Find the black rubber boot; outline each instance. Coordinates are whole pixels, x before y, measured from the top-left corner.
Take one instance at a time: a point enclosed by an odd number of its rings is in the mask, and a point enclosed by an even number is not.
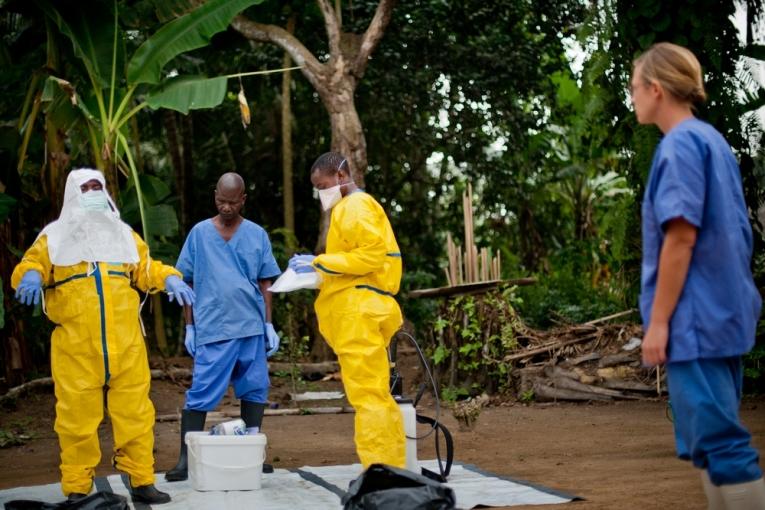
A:
[[[131,487],[130,491],[132,499],[135,502],[150,504],[150,505],[167,503],[171,501],[171,498],[169,494],[159,491],[154,484],[147,485],[136,487]]]
[[[78,501],[87,497],[88,497],[88,494],[82,493],[73,492],[68,495],[67,500],[69,502],[73,502]]]
[[[258,427],[262,432],[262,423],[266,404],[246,401],[242,400],[241,403],[241,417],[247,428]],[[273,473],[273,467],[271,464],[263,463],[263,473]]]
[[[184,409],[182,412],[181,423],[180,448],[179,459],[175,467],[165,473],[165,479],[170,482],[186,480],[188,477],[187,446],[185,442],[185,436],[188,431],[203,431],[207,413],[203,411],[188,410]]]

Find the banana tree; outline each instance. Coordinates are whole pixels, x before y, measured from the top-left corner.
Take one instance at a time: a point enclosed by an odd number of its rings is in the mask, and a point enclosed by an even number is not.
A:
[[[62,96],[71,104],[65,106],[75,109],[84,123],[95,164],[111,176],[112,185],[116,184],[116,171],[123,173],[135,189],[144,237],[150,242],[150,226],[160,222],[166,211],[146,207],[129,134],[129,121],[144,108],[168,108],[185,114],[194,109],[212,108],[222,103],[229,78],[271,73],[283,70],[257,71],[209,78],[200,76],[168,76],[162,69],[176,56],[208,44],[213,35],[226,29],[235,15],[251,5],[259,4],[264,0],[210,0],[192,11],[166,24],[145,40],[129,58],[125,54],[125,41],[129,35],[120,28],[116,1],[111,8],[107,2],[89,2],[87,10],[77,8],[65,9],[46,0],[36,0],[37,5],[71,43],[75,55],[84,68],[88,86],[82,94],[72,81],[51,74],[46,81],[40,97],[40,101],[65,105]]]

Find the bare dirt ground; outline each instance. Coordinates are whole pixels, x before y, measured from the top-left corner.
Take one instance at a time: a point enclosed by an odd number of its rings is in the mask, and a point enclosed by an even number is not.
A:
[[[585,498],[565,506],[576,510],[615,509],[679,509],[706,508],[698,472],[674,457],[672,427],[666,416],[666,400],[642,402],[622,402],[606,404],[502,404],[484,408],[473,431],[460,431],[449,409],[443,411],[442,420],[455,436],[456,461],[472,464],[491,472],[545,486]],[[353,414],[266,417],[263,430],[268,435],[270,461],[278,468],[309,466],[356,463],[352,438]],[[58,482],[58,444],[53,430],[54,400],[52,392],[28,396],[12,411],[4,410],[0,415],[0,429],[22,430],[34,437],[24,445],[0,449],[0,488]],[[179,422],[157,422],[155,429],[156,471],[165,471],[175,464],[179,443]],[[184,384],[167,381],[153,381],[152,398],[159,416],[175,413],[183,406]],[[743,420],[753,434],[755,446],[765,451],[765,398],[749,398],[744,401],[741,412]],[[100,427],[103,454],[97,475],[115,473],[110,464],[111,432],[108,420]],[[288,379],[273,378],[272,400],[281,402],[292,386]],[[302,389],[314,391],[340,389],[339,381],[306,383]],[[435,458],[432,439],[419,443],[419,459]],[[433,416],[434,411],[431,405],[421,406],[420,412]],[[228,395],[222,405],[229,407],[235,404]]]

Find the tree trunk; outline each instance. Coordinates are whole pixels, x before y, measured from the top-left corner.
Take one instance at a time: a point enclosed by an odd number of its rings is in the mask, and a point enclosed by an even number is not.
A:
[[[340,17],[336,8],[339,4],[331,5],[328,0],[317,0],[317,4],[324,18],[330,57],[326,63],[321,62],[289,31],[277,26],[257,23],[241,15],[235,16],[231,26],[249,39],[277,44],[289,53],[305,77],[319,94],[330,116],[332,135],[331,150],[343,153],[348,158],[354,180],[361,187],[365,186],[363,176],[367,166],[366,144],[360,120],[354,104],[354,93],[359,80],[363,77],[371,55],[378,45],[390,21],[397,0],[379,0],[375,13],[364,34],[346,33],[342,31]]]
[[[192,197],[193,189],[194,162],[193,155],[194,140],[193,121],[193,111],[182,117],[181,122],[182,162],[183,162],[181,175],[182,181],[181,193],[186,197],[183,207],[182,215],[184,219],[182,234],[184,236],[191,227],[191,208],[190,197]]]
[[[329,0],[315,0],[324,18],[330,59],[326,62],[321,62],[288,30],[278,26],[257,23],[242,15],[236,16],[231,23],[232,27],[248,39],[276,44],[286,51],[301,68],[301,72],[318,93],[330,116],[332,140],[331,149],[346,156],[355,182],[359,187],[364,188],[364,175],[367,165],[366,143],[361,123],[354,102],[354,94],[358,81],[362,79],[372,53],[378,45],[392,17],[392,11],[398,0],[379,0],[375,13],[363,35],[343,32],[341,20],[337,8],[339,1],[333,6]],[[324,251],[329,215],[322,214],[319,239],[315,251],[319,253]]]
[[[44,167],[44,172],[42,176],[42,183],[44,187],[45,193],[51,201],[50,215],[48,219],[52,221],[57,217],[63,204],[63,199],[66,176],[66,169],[69,165],[70,157],[66,150],[65,141],[65,137],[61,131],[57,129],[56,125],[46,117],[46,128],[47,158]]]
[[[70,157],[66,148],[66,136],[50,118],[46,113],[45,120],[47,156],[43,169],[42,181],[46,194],[51,199],[51,208],[48,220],[52,221],[57,218],[63,204],[63,199],[66,176],[66,169],[69,165]],[[47,68],[57,75],[60,67],[60,56],[55,35],[48,30],[47,59]]]
[[[164,317],[162,307],[162,301],[161,294],[158,293],[151,296],[152,302],[152,310],[154,333],[158,349],[163,356],[167,356],[169,352],[164,324]]]
[[[361,122],[356,109],[353,97],[355,86],[349,83],[351,79],[346,79],[340,88],[333,95],[321,97],[330,115],[331,131],[332,135],[331,150],[343,154],[348,160],[354,182],[361,188],[365,187],[364,175],[367,165],[366,141]]]
[[[293,185],[293,160],[292,141],[291,84],[291,71],[284,71],[282,79],[282,158],[283,180],[283,194],[284,226],[294,235],[287,238],[288,248],[294,248],[288,245],[294,240],[295,224],[295,215]],[[293,34],[296,16],[293,12],[287,23],[287,31]],[[283,68],[291,67],[292,63],[289,53],[285,51],[283,59]]]
[[[188,220],[186,216],[186,205],[188,198],[185,193],[185,182],[186,178],[184,168],[181,152],[176,114],[173,110],[165,109],[162,115],[163,123],[167,137],[168,143],[168,150],[175,177],[176,190],[179,197],[180,220],[181,236],[185,235]]]

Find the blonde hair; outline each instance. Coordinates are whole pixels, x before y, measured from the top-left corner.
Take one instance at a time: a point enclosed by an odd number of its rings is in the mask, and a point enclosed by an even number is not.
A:
[[[664,89],[678,100],[692,104],[705,102],[707,96],[704,88],[700,63],[694,54],[686,48],[671,43],[663,42],[654,44],[645,52],[633,61],[633,76],[639,65],[641,78],[647,83],[654,81],[658,82]]]

